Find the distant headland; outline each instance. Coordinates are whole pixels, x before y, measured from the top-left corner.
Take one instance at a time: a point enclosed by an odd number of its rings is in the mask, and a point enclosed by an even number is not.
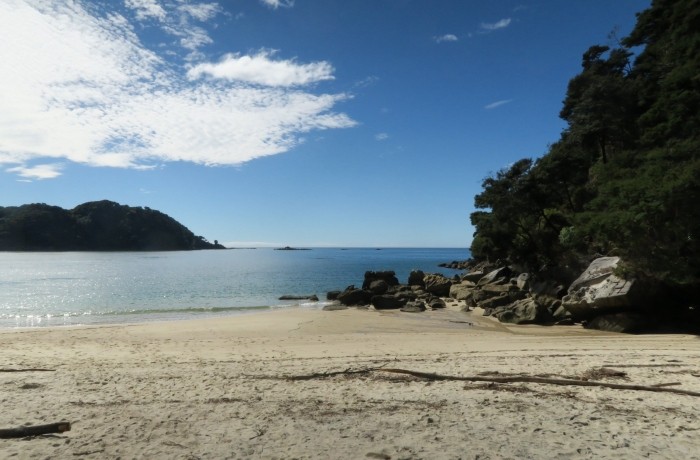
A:
[[[216,249],[226,249],[216,241],[211,243],[201,236],[196,236],[186,227],[162,212],[145,207],[132,207],[106,200],[83,203],[71,210],[45,204],[29,204],[16,207],[0,207],[0,251],[162,251]]]

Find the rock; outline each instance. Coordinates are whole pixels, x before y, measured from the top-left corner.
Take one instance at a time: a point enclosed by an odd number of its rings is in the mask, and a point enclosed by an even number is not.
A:
[[[598,316],[603,312],[622,308],[637,307],[644,301],[634,279],[625,280],[612,273],[619,261],[619,257],[605,257],[594,260],[584,272],[570,286],[567,295],[562,298],[562,304],[575,318],[582,319]]]
[[[386,281],[382,280],[383,279],[379,279],[371,282],[368,289],[372,294],[376,295],[380,295],[384,294],[388,291],[389,287]]]
[[[302,300],[317,301],[320,299],[315,295],[302,296],[290,295],[284,295],[280,297],[279,296],[279,300]]]
[[[620,260],[620,257],[601,257],[592,261],[588,267],[569,287],[568,292],[571,293],[583,287],[587,287],[599,283],[610,276],[617,267]]]
[[[348,306],[340,304],[335,303],[333,304],[326,305],[321,309],[324,311],[335,311],[344,310],[348,309]]]
[[[583,325],[588,329],[594,329],[611,332],[630,333],[642,332],[651,326],[649,317],[635,312],[621,312],[597,316]]]
[[[446,308],[446,303],[440,298],[435,297],[429,301],[429,306],[433,309],[442,309]]]
[[[341,303],[345,305],[351,306],[356,305],[366,305],[370,302],[372,295],[370,292],[363,290],[357,289],[353,286],[349,286],[346,290],[339,294],[337,300]]]
[[[501,294],[501,295],[493,297],[488,298],[477,302],[476,305],[484,309],[493,309],[493,308],[505,306],[512,303],[512,301],[506,292]]]
[[[450,287],[449,296],[454,299],[462,301],[466,300],[471,297],[474,289],[473,283],[465,284],[465,282],[458,284],[454,284]]]
[[[327,292],[326,297],[327,300],[337,300],[338,297],[341,293],[341,291],[337,290],[333,291],[331,291]]]
[[[445,297],[449,296],[450,288],[453,282],[450,279],[438,274],[426,274],[424,278],[425,290],[430,293],[440,297]]]
[[[530,286],[529,291],[533,297],[541,295],[559,299],[566,293],[566,288],[561,284],[554,281],[549,280],[541,281],[535,281],[531,278],[529,281]]]
[[[528,290],[529,288],[530,275],[527,273],[521,273],[516,279],[515,283],[518,288],[522,290]]]
[[[573,323],[574,319],[570,312],[560,305],[553,313],[553,318],[558,325],[560,322]]]
[[[386,282],[388,286],[395,286],[399,285],[399,282],[395,275],[395,271],[367,271],[364,275],[364,281],[362,287],[362,289],[368,290],[370,286],[373,281],[380,280]]]
[[[462,275],[461,277],[462,281],[470,281],[476,283],[486,274],[482,271],[474,271]]]
[[[551,322],[552,318],[549,312],[544,306],[540,305],[531,298],[527,298],[516,302],[509,306],[496,312],[494,315],[500,322],[515,324],[541,324]]]
[[[419,270],[412,270],[409,275],[407,284],[410,286],[424,286],[424,280],[425,274],[423,271]]]
[[[420,301],[411,301],[401,308],[402,313],[403,312],[424,312],[426,309],[424,302]]]
[[[397,309],[401,308],[406,305],[407,301],[394,296],[388,295],[376,295],[371,297],[371,303],[375,309],[379,310],[390,309]]]
[[[490,272],[479,279],[477,285],[496,284],[496,280],[503,278],[508,279],[512,276],[512,272],[509,267],[505,266],[496,269]]]

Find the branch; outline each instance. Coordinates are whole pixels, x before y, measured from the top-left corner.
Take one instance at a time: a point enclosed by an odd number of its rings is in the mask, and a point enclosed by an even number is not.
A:
[[[34,436],[53,433],[62,433],[71,430],[71,422],[63,421],[61,422],[44,425],[30,426],[6,429],[0,429],[0,439],[17,438],[21,438],[30,436]]]
[[[600,387],[612,389],[657,392],[665,392],[700,397],[700,392],[672,388],[668,388],[665,384],[653,386],[609,383],[594,381],[575,380],[551,378],[524,376],[512,376],[506,377],[492,376],[488,377],[484,376],[453,376],[421,372],[402,369],[375,369],[379,371],[408,375],[429,380],[438,381],[459,381],[480,382],[503,383],[517,383],[515,382],[546,384],[566,386],[577,386]]]
[[[9,373],[14,372],[54,372],[55,370],[56,369],[36,368],[22,368],[18,369],[6,368],[0,368],[0,372],[5,372]]]

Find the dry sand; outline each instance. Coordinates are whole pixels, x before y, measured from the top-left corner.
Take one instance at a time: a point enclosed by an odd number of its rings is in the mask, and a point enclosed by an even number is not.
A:
[[[498,384],[427,380],[382,372],[343,375],[292,382],[281,377],[385,366],[460,376],[519,374],[577,378],[602,367],[626,372],[627,378],[592,377],[607,382],[649,385],[680,382],[672,388],[700,391],[700,337],[685,335],[630,336],[587,331],[577,327],[505,327],[479,315],[459,312],[454,304],[446,310],[419,314],[350,310],[330,312],[299,309],[204,320],[121,326],[62,328],[0,332],[0,369],[51,368],[53,372],[0,372],[0,428],[68,420],[74,425],[71,432],[24,439],[0,440],[0,458],[266,458],[375,459],[630,458],[700,459],[700,398],[677,394],[529,383]]]

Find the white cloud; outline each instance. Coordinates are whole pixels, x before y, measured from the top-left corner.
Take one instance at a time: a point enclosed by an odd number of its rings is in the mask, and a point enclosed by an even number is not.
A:
[[[280,7],[290,8],[294,6],[294,0],[260,0],[261,2],[262,3],[273,9],[276,9]]]
[[[493,23],[482,23],[480,26],[481,29],[485,31],[493,31],[505,28],[509,26],[512,22],[511,18],[505,18]]]
[[[453,34],[444,34],[446,35],[438,36],[434,37],[434,39],[437,43],[450,42],[456,42],[459,40],[457,36]]]
[[[20,166],[6,169],[9,172],[14,173],[21,177],[28,179],[34,179],[39,180],[56,178],[61,175],[61,171],[64,167],[60,164],[41,164],[31,167]]]
[[[165,51],[159,54],[144,47],[129,19],[117,13],[84,8],[80,1],[58,2],[51,0],[3,0],[0,4],[0,60],[4,65],[0,77],[0,88],[4,88],[0,102],[0,164],[11,165],[10,171],[23,177],[50,178],[61,174],[56,161],[61,159],[92,166],[147,168],[169,161],[186,161],[206,165],[238,165],[256,158],[285,152],[302,142],[302,136],[308,131],[351,127],[356,123],[346,115],[332,111],[337,104],[348,98],[346,94],[315,94],[289,86],[333,78],[331,64],[321,63],[302,65],[287,61],[268,61],[269,81],[278,82],[277,86],[250,85],[251,80],[217,81],[188,79],[186,69],[167,61]],[[264,82],[263,70],[257,69],[256,78]],[[140,6],[153,3],[141,1]]]
[[[125,6],[135,10],[137,19],[142,20],[153,18],[163,22],[166,18],[167,14],[157,0],[125,0]]]
[[[192,4],[188,3],[186,4],[180,5],[176,8],[182,12],[186,13],[193,18],[199,20],[197,21],[205,22],[213,18],[223,11],[217,3],[210,3]]]
[[[489,104],[484,107],[485,109],[489,110],[497,108],[509,103],[512,102],[512,99],[509,99],[505,100],[500,100]]]
[[[375,135],[375,140],[379,141],[383,141],[388,139],[389,137],[390,136],[386,133],[382,132]]]
[[[261,51],[253,56],[234,54],[227,55],[217,63],[205,63],[199,64],[190,69],[187,74],[190,79],[196,79],[205,75],[215,78],[271,86],[280,86],[285,87],[305,85],[320,81],[333,79],[333,67],[325,61],[308,64],[299,64],[292,60],[284,60],[276,61],[271,59],[273,52]]]

